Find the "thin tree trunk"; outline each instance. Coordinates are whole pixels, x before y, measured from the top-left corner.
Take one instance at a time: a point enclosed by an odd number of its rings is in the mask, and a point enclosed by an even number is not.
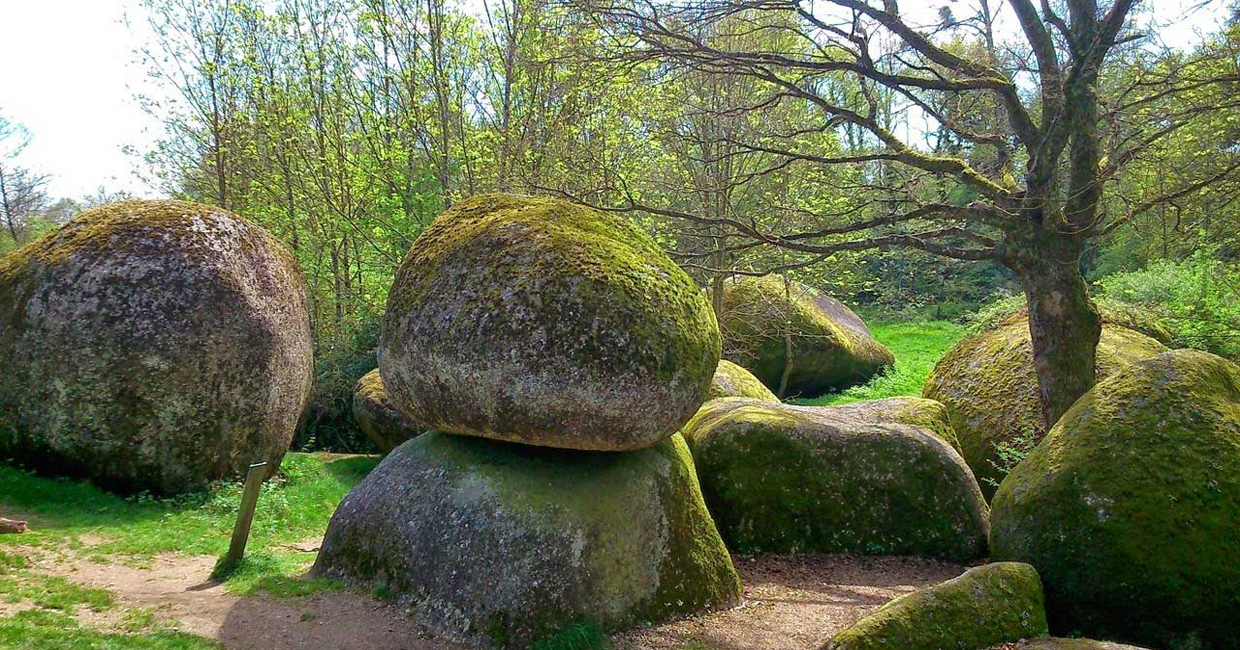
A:
[[[1044,421],[1050,428],[1078,398],[1094,386],[1095,380],[1095,355],[1101,331],[1101,316],[1090,299],[1087,285],[1078,267],[1083,244],[1080,240],[1063,236],[1043,236],[1038,242],[1040,263],[1015,268],[1022,281],[1026,296],[1033,353],[1033,361],[1038,380]]]

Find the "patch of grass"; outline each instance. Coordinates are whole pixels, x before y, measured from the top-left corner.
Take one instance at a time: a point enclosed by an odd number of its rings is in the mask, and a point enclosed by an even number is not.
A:
[[[1,537],[0,548],[16,546],[42,547],[54,553],[69,550],[98,562],[118,561],[141,566],[160,553],[221,555],[228,546],[242,487],[240,482],[221,482],[207,492],[166,498],[143,495],[124,497],[108,493],[85,481],[42,477],[10,466],[0,466],[0,503],[35,520],[27,534]],[[278,475],[264,485],[257,504],[246,559],[227,576],[230,592],[266,591],[275,595],[298,596],[322,589],[339,588],[335,582],[301,577],[314,555],[287,549],[292,543],[321,536],[340,501],[377,463],[376,457],[339,457],[330,455],[289,453]],[[0,554],[0,572],[16,561],[11,553]]]
[[[607,636],[602,627],[596,622],[587,620],[579,620],[565,625],[551,635],[535,641],[529,646],[529,650],[602,650],[608,646]]]
[[[45,610],[28,610],[6,617],[0,617],[0,649],[51,650],[222,650],[223,646],[213,641],[187,634],[164,629],[135,633],[104,632],[82,627],[71,616]]]
[[[240,482],[222,482],[207,492],[160,499],[145,495],[122,497],[104,491],[85,481],[46,478],[12,467],[0,465],[0,502],[36,519],[31,531],[19,537],[22,544],[44,545],[48,542],[75,547],[86,534],[100,540],[89,549],[95,555],[123,555],[133,558],[149,557],[166,551],[184,554],[220,554],[227,548],[241,493]],[[339,501],[377,463],[377,458],[363,457],[324,459],[312,454],[289,453],[278,475],[265,484],[260,495],[249,542],[253,548],[271,548],[322,534]]]
[[[340,590],[344,584],[337,580],[306,577],[304,573],[307,558],[302,554],[274,553],[266,551],[253,551],[247,553],[237,564],[225,570],[220,564],[211,575],[213,579],[225,581],[226,590],[236,593],[251,593],[260,591],[279,597],[299,597],[326,590]]]
[[[869,383],[814,398],[792,400],[795,404],[824,406],[910,395],[919,397],[925,380],[941,357],[965,335],[965,326],[946,321],[915,321],[911,322],[875,324],[871,329],[875,337],[892,351],[897,359],[895,365],[883,374],[875,377]]]

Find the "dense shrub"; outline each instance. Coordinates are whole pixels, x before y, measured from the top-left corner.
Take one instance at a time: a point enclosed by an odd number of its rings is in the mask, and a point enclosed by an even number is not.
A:
[[[1154,313],[1161,318],[1171,331],[1173,347],[1186,347],[1204,350],[1235,360],[1240,359],[1240,265],[1217,260],[1203,252],[1181,261],[1163,260],[1153,262],[1144,269],[1116,274],[1102,278],[1098,283],[1102,294],[1107,299]]]
[[[314,389],[299,426],[292,448],[302,451],[326,451],[346,453],[378,453],[378,450],[360,429],[353,418],[352,405],[355,386],[360,378],[377,367],[376,351],[379,328],[377,319],[363,325],[342,349],[334,351],[316,350]]]

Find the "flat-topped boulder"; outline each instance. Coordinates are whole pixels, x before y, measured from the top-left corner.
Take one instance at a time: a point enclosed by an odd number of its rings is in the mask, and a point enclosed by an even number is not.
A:
[[[679,434],[643,450],[624,452],[589,452],[533,447],[430,431],[398,447],[344,499],[329,526],[315,570],[367,588],[383,588],[436,633],[460,641],[505,648],[521,648],[567,623],[589,619],[613,629],[738,603],[741,584],[703,501],[686,444]]]
[[[182,492],[206,487],[211,481],[243,473],[250,463],[267,461],[273,474],[289,446],[312,384],[312,345],[303,279],[289,252],[262,228],[221,208],[179,201],[125,201],[90,210],[59,229],[0,259],[0,412],[0,458],[12,458],[50,473],[89,477],[103,486],[123,491]]]
[[[683,430],[692,450],[705,499],[729,548],[742,553],[774,552],[779,553],[812,552],[917,555],[964,561],[984,555],[987,535],[987,507],[971,471],[950,444],[926,426],[896,422],[887,415],[870,417],[857,408],[843,409],[793,406],[743,398],[721,398],[706,403]]]
[[[603,212],[558,199],[489,194],[459,201],[421,234],[398,270],[390,295],[379,346],[379,368],[392,403],[417,423],[436,430],[534,445],[586,450],[629,450],[649,447],[675,433],[705,399],[720,358],[720,334],[709,301],[688,276],[670,260],[649,235],[621,215]]]

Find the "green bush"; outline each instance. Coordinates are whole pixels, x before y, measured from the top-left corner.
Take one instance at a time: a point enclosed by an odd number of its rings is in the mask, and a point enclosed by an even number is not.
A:
[[[379,328],[377,319],[362,326],[343,349],[334,351],[316,350],[314,389],[299,426],[292,448],[301,451],[326,451],[346,453],[379,453],[378,449],[360,429],[353,418],[352,405],[355,386],[360,378],[378,366],[376,354]]]
[[[1104,298],[1155,314],[1168,326],[1172,339],[1171,346],[1201,349],[1235,360],[1240,360],[1240,265],[1213,259],[1208,253],[1199,253],[1181,261],[1163,260],[1154,262],[1140,270],[1114,274],[1103,278],[1098,282],[1100,293]]]

